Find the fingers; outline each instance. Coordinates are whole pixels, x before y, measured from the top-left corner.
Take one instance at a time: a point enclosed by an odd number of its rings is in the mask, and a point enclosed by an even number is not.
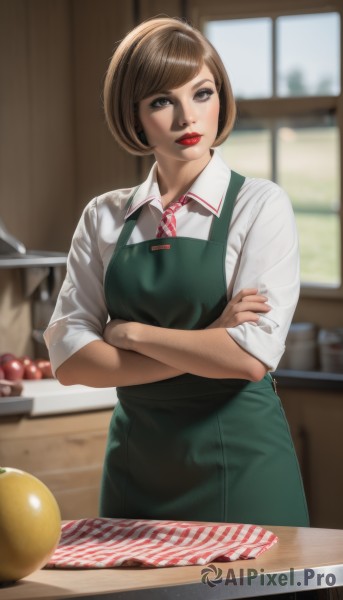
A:
[[[234,314],[238,311],[245,311],[268,312],[271,308],[267,302],[268,298],[266,296],[255,293],[255,294],[250,293],[254,290],[246,289],[242,290],[232,298],[229,302],[227,306],[224,310],[223,315],[225,312]]]
[[[231,317],[230,322],[230,323],[223,326],[228,327],[235,327],[238,325],[248,322],[258,323],[260,316],[259,314],[254,312],[249,311],[242,312],[238,312]]]
[[[240,290],[232,299],[232,302],[237,302],[241,301],[244,297],[252,295],[254,295],[254,296],[258,294],[258,289],[256,288],[248,288]]]
[[[258,289],[256,288],[247,288],[240,291],[232,298],[230,302],[231,304],[235,304],[240,302],[243,300],[255,301],[264,302],[268,300],[268,298],[262,294],[258,294]]]
[[[229,323],[230,321],[230,326],[236,326],[243,323],[248,322],[252,322],[256,323],[259,321],[261,313],[264,314],[268,313],[272,309],[268,304],[260,302],[255,302],[243,301],[238,303],[231,307],[230,316]]]
[[[257,288],[246,288],[237,293],[229,302],[221,315],[212,326],[219,327],[233,327],[246,322],[252,322],[257,323],[261,315],[267,313],[271,310],[271,306],[267,302],[268,298],[262,294],[258,294]]]
[[[267,304],[266,301],[253,301],[245,300],[236,304],[231,307],[231,311],[234,315],[238,312],[244,312],[248,311],[253,312],[263,312],[265,313],[270,311],[271,309],[270,305]]]

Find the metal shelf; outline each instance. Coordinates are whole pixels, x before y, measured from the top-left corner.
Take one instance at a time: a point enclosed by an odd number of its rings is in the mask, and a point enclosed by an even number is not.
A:
[[[25,254],[16,253],[3,255],[0,256],[0,268],[28,268],[33,267],[56,266],[65,265],[67,262],[67,254],[58,252],[54,252],[30,250]]]

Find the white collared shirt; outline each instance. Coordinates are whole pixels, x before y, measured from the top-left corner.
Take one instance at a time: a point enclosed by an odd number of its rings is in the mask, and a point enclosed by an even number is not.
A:
[[[260,294],[268,296],[268,303],[272,308],[267,315],[261,315],[257,324],[248,322],[226,330],[228,334],[244,349],[267,365],[270,371],[275,369],[284,351],[286,337],[299,295],[299,269],[298,240],[293,211],[288,195],[276,184],[267,180],[247,177],[236,199],[229,230],[226,259],[226,272],[228,301],[243,288],[258,288]],[[144,206],[127,244],[133,244],[155,238],[163,210],[156,174],[156,162],[147,179],[137,190],[128,210],[126,205],[135,188],[115,190],[93,199],[85,208],[75,232],[68,258],[66,279],[63,284],[49,325],[44,334],[54,372],[66,359],[91,341],[102,339],[102,334],[108,318],[103,286],[106,270],[125,220],[134,211]],[[212,221],[220,215],[232,171],[222,159],[219,150],[215,150],[210,161],[191,187],[187,195],[193,199],[175,213],[178,236],[208,239]]]

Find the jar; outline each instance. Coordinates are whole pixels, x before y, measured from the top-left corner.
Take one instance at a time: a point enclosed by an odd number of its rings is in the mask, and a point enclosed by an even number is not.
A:
[[[332,328],[328,329],[321,329],[318,336],[319,353],[321,370],[326,372],[343,373],[343,328]]]
[[[290,326],[289,332],[286,341],[286,349],[283,358],[280,364],[281,368],[286,368],[294,370],[301,370],[306,371],[311,370],[315,370],[317,365],[317,328],[314,323],[306,322],[301,323],[295,323]]]

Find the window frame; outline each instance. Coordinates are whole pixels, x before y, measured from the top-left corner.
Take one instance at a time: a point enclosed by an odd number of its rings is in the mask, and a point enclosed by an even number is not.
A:
[[[271,119],[294,118],[316,113],[320,115],[329,113],[334,114],[339,132],[340,201],[339,216],[341,236],[340,245],[340,275],[341,283],[339,287],[333,287],[320,284],[301,283],[301,297],[343,299],[343,147],[343,97],[342,93],[343,79],[343,41],[342,37],[343,19],[343,3],[339,0],[277,0],[260,0],[257,4],[256,0],[210,0],[188,0],[188,6],[187,17],[193,25],[204,31],[205,22],[212,20],[242,19],[268,17],[272,19],[272,58],[273,84],[272,97],[260,99],[237,99],[237,109],[241,118]],[[341,85],[340,95],[334,96],[276,97],[274,88],[276,80],[276,38],[275,34],[276,18],[283,16],[315,14],[336,12],[340,14],[340,75]]]

